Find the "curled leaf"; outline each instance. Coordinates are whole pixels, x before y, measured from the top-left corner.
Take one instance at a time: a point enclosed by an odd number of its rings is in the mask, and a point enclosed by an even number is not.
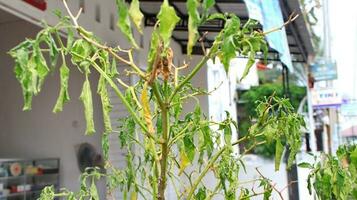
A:
[[[86,79],[84,82],[82,90],[80,97],[80,99],[83,103],[84,107],[84,111],[86,123],[86,135],[90,135],[94,133],[95,132],[93,116],[93,109],[92,94],[90,86],[90,83],[87,76]]]
[[[189,55],[191,55],[192,49],[195,44],[196,44],[198,37],[199,33],[198,32],[198,26],[200,22],[200,17],[197,9],[198,9],[199,4],[198,4],[197,0],[187,0],[186,6],[188,11],[189,18],[188,25],[188,32],[189,38],[188,36],[187,53]]]
[[[69,101],[70,99],[68,88],[69,72],[70,72],[68,67],[66,65],[62,65],[60,69],[60,86],[61,86],[58,98],[54,108],[53,107],[53,112],[56,113],[62,111],[63,107],[63,104]]]
[[[162,39],[164,43],[164,47],[166,48],[169,46],[172,33],[176,25],[179,21],[180,19],[176,14],[175,9],[171,6],[169,5],[168,0],[164,0],[164,1],[161,6],[160,11],[157,16],[158,20],[160,21],[159,32]]]
[[[129,15],[134,24],[139,32],[140,32],[142,35],[143,31],[141,26],[142,20],[144,16],[140,10],[140,7],[139,0],[132,0],[131,4],[130,5],[129,11]]]
[[[121,31],[132,45],[136,48],[139,48],[133,36],[128,9],[126,4],[124,0],[116,0],[117,7],[118,13],[118,20],[117,25]]]

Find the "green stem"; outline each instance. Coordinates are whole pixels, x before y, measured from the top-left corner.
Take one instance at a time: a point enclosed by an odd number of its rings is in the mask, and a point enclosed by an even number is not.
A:
[[[161,145],[161,152],[162,150],[160,164],[161,168],[160,173],[159,187],[158,189],[159,191],[158,200],[165,200],[165,195],[167,176],[167,163],[169,151],[168,145],[169,127],[170,129],[169,122],[170,124],[169,117],[169,112],[167,104],[162,108],[162,121],[163,135],[162,133],[163,142]]]
[[[133,117],[134,121],[141,127],[144,132],[149,133],[149,132],[147,129],[147,128],[141,120],[137,115],[129,103],[126,99],[122,92],[121,92],[117,86],[107,74],[94,62],[92,62],[92,66],[106,79],[116,94],[120,99],[129,112]]]
[[[153,92],[156,98],[158,103],[161,108],[162,110],[164,106],[164,104],[158,88],[158,84],[156,80],[155,80],[152,85]]]
[[[210,160],[203,170],[202,171],[199,176],[195,181],[193,184],[193,185],[190,190],[186,200],[190,200],[192,198],[193,194],[197,187],[201,182],[202,180],[205,176],[209,170],[214,164],[221,155],[222,154],[228,149],[229,149],[230,145],[225,145],[227,146],[222,147]],[[236,145],[245,140],[249,138],[247,137],[243,137],[238,140],[232,143],[232,146]]]
[[[212,56],[210,52],[208,55],[204,56],[202,60],[198,63],[187,77],[181,82],[179,84],[175,89],[172,94],[171,94],[169,98],[169,102],[171,102],[174,97],[181,88],[194,77],[197,73],[207,62],[211,57]],[[214,48],[214,46],[211,47]]]

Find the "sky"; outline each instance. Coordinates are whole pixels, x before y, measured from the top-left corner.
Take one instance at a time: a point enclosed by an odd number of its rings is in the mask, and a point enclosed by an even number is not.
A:
[[[338,75],[338,79],[335,83],[336,88],[340,91],[342,96],[346,96],[347,95],[353,98],[357,99],[357,31],[357,13],[356,9],[357,5],[357,0],[327,0],[330,5],[330,12],[331,42],[331,49],[332,57],[336,60],[337,64]]]

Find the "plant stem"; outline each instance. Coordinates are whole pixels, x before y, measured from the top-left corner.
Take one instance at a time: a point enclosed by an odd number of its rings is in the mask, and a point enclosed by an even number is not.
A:
[[[189,192],[188,197],[187,195],[187,200],[189,200],[192,198],[193,194],[197,187],[205,176],[209,170],[214,164],[221,155],[223,153],[228,149],[229,149],[230,145],[225,145],[227,146],[222,147],[210,160],[198,177],[195,181]],[[245,140],[249,138],[245,136],[236,141],[232,143],[232,146],[236,145]],[[253,147],[250,148],[253,148],[261,143],[257,143],[251,146]],[[249,151],[245,151],[242,155],[248,152]]]
[[[204,66],[211,57],[212,56],[210,52],[208,55],[204,56],[202,60],[198,63],[187,77],[181,82],[179,84],[175,89],[171,95],[170,94],[169,101],[167,102],[171,102],[174,97],[181,88],[196,75],[199,70]],[[214,48],[213,45],[212,48]]]
[[[168,145],[169,125],[169,112],[167,104],[162,108],[162,123],[163,135],[162,133],[163,142],[161,145],[161,152],[162,150],[160,164],[161,168],[161,172],[159,182],[159,186],[158,190],[159,190],[158,200],[165,200],[165,194],[167,175],[167,161],[169,152]]]

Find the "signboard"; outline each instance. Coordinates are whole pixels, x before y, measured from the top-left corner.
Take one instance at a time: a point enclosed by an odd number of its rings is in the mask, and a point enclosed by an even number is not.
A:
[[[324,88],[322,89],[311,89],[312,103],[313,107],[316,108],[324,108],[337,107],[341,105],[342,101],[342,100],[338,93],[335,89],[331,88]]]
[[[322,60],[318,60],[314,63],[310,65],[310,70],[313,75],[315,81],[332,80],[337,79],[337,70],[336,63],[332,61],[328,61],[324,60],[320,59]]]
[[[281,8],[278,0],[244,0],[249,14],[249,18],[255,19],[261,23],[263,27],[263,31],[268,31],[276,28],[281,26],[284,22]],[[291,57],[286,34],[285,27],[282,27],[280,30],[267,34],[266,37],[270,47],[276,50],[279,54],[280,60],[288,67],[290,71],[293,71]]]
[[[341,106],[341,114],[345,116],[357,116],[357,100],[350,100],[343,102],[343,104]]]
[[[43,11],[45,11],[47,8],[47,4],[46,0],[22,0],[25,2]]]

